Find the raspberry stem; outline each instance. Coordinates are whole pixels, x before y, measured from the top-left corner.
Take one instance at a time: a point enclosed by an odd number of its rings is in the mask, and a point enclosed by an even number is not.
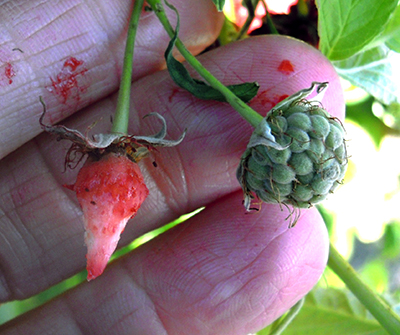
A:
[[[179,38],[176,41],[175,45],[185,59],[203,78],[209,85],[220,92],[225,98],[228,103],[248,122],[255,128],[263,119],[261,115],[259,114],[245,103],[223,84],[210,73],[187,49]],[[148,0],[147,2],[151,7],[153,9],[159,20],[170,37],[173,38],[175,33],[174,29],[170,23],[167,17],[161,0]],[[166,4],[173,9],[172,5]]]
[[[281,335],[291,323],[296,316],[298,315],[301,310],[303,306],[305,301],[305,297],[304,297],[298,301],[288,312],[287,314],[278,319],[272,324],[272,328],[270,333],[268,334],[271,335]]]
[[[339,253],[331,243],[330,248],[330,253],[328,262],[328,266],[337,274],[350,290],[386,330],[390,334],[397,335],[400,328],[400,319],[387,304],[364,283],[353,268],[350,265]]]
[[[132,66],[133,60],[135,39],[139,20],[144,1],[145,0],[135,0],[129,24],[126,43],[123,66],[116,110],[112,127],[112,133],[116,133],[127,134],[128,129],[130,104],[130,96],[132,72]]]
[[[356,272],[338,252],[331,243],[328,265],[341,279],[351,291],[370,312],[385,329],[391,334],[397,334],[400,327],[400,319],[381,298],[374,293],[360,278]],[[185,59],[208,83],[212,87],[220,92],[226,99],[231,106],[248,122],[255,128],[263,119],[260,115],[240,99],[224,85],[219,81],[207,70],[203,66],[186,48],[180,39],[177,38],[175,45]],[[154,11],[164,28],[172,39],[174,36],[175,32],[167,17],[161,0],[146,0]],[[170,8],[175,9],[174,7],[166,2]]]

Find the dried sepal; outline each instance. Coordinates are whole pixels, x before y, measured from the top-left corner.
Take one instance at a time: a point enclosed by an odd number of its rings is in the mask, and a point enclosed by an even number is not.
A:
[[[162,127],[160,131],[152,136],[128,136],[133,139],[138,143],[144,145],[167,147],[173,147],[181,143],[184,138],[186,134],[186,128],[181,135],[177,140],[166,140],[165,137],[167,133],[167,125],[165,120],[163,116],[156,112],[152,112],[144,116],[144,118],[151,116],[155,116],[162,121]]]
[[[40,101],[43,106],[43,111],[40,117],[39,122],[43,130],[49,133],[57,136],[57,140],[68,140],[72,142],[71,146],[67,153],[65,161],[65,167],[73,167],[77,165],[86,154],[94,156],[100,156],[107,152],[114,152],[119,153],[123,152],[131,159],[136,162],[149,155],[153,147],[173,147],[181,143],[184,138],[186,133],[186,128],[177,140],[169,140],[165,139],[167,132],[167,125],[163,116],[155,112],[149,113],[143,117],[155,116],[161,120],[162,124],[161,130],[157,133],[151,136],[126,135],[115,133],[105,133],[95,134],[90,137],[87,133],[94,127],[90,125],[84,135],[77,130],[61,125],[48,125],[43,122],[46,112],[46,106],[41,96]]]

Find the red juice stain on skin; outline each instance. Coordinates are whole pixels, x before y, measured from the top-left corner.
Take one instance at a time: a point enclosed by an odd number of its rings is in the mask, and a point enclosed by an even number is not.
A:
[[[286,94],[283,95],[279,96],[278,99],[277,103],[282,101],[288,97],[290,96]]]
[[[69,57],[64,63],[63,67],[65,68],[69,67],[72,72],[76,71],[79,66],[83,64],[83,61],[80,61],[73,57]]]
[[[257,101],[268,111],[273,108],[276,104],[287,98],[289,95],[286,94],[282,95],[271,94],[269,88],[268,90],[262,91],[259,95]]]
[[[280,64],[278,68],[278,71],[288,75],[289,74],[293,72],[294,72],[294,67],[290,61],[288,60],[283,60]]]
[[[6,66],[4,72],[5,75],[8,80],[8,83],[11,85],[13,82],[12,78],[16,75],[16,74],[13,68],[11,63],[6,63]]]
[[[176,88],[174,88],[171,94],[168,98],[168,101],[171,102],[172,102],[173,97],[180,91]]]
[[[61,70],[54,79],[50,76],[51,83],[51,87],[48,89],[61,98],[64,104],[72,95],[78,102],[81,99],[79,94],[85,91],[87,87],[80,86],[78,79],[83,76],[88,70],[82,66],[84,62],[73,57],[69,57],[64,63]]]

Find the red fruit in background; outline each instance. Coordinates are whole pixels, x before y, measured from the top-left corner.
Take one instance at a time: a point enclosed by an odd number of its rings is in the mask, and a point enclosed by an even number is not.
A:
[[[134,216],[146,198],[149,192],[144,182],[139,166],[124,155],[113,153],[108,153],[99,160],[95,161],[89,158],[77,175],[76,183],[69,187],[75,191],[84,215],[85,233],[85,243],[87,247],[87,261],[88,281],[102,274],[111,256],[115,249],[128,220]]]

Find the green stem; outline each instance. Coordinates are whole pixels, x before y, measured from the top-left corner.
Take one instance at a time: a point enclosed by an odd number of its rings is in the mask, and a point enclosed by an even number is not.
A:
[[[233,93],[223,84],[218,80],[207,70],[203,66],[186,48],[179,38],[178,38],[175,45],[185,59],[204,79],[212,87],[220,92],[231,106],[248,122],[255,128],[261,121],[263,117],[251,108]],[[171,38],[174,36],[174,29],[171,25],[165,13],[161,0],[147,0],[148,4],[152,7],[164,28]]]
[[[143,6],[144,0],[135,0],[129,24],[126,44],[124,58],[123,67],[116,109],[111,132],[116,133],[127,134],[128,130],[130,106],[130,95],[132,75],[132,68],[134,49],[135,39],[140,16]]]
[[[242,2],[242,3],[246,5],[248,13],[248,15],[245,22],[241,28],[236,38],[238,40],[242,39],[244,35],[246,35],[248,30],[249,30],[251,24],[255,17],[255,10],[258,4],[259,0],[249,0]]]
[[[359,277],[353,268],[346,262],[331,244],[328,265],[343,281],[352,292],[390,334],[397,334],[400,327],[400,319],[381,298],[376,295],[371,289],[367,287]],[[202,65],[186,48],[179,38],[175,44],[177,48],[188,63],[207,81],[209,85],[218,90],[226,99],[231,106],[248,122],[255,127],[261,122],[262,116],[248,106],[219,81],[207,70]],[[165,13],[161,0],[147,0],[148,4],[152,7],[164,28],[172,39],[174,35],[174,29],[171,25]]]
[[[387,304],[362,281],[356,272],[339,253],[331,243],[330,248],[330,253],[328,262],[328,266],[337,274],[350,290],[369,311],[386,330],[390,334],[394,335],[399,334],[400,326],[400,319]]]
[[[279,335],[283,334],[283,333],[293,320],[299,313],[304,303],[305,299],[304,297],[296,303],[289,311],[285,317],[279,322],[278,326],[271,331],[269,335]]]
[[[264,0],[262,0],[266,14],[266,22],[268,27],[271,34],[279,35],[279,33],[275,26],[269,13],[268,8],[266,5]]]

